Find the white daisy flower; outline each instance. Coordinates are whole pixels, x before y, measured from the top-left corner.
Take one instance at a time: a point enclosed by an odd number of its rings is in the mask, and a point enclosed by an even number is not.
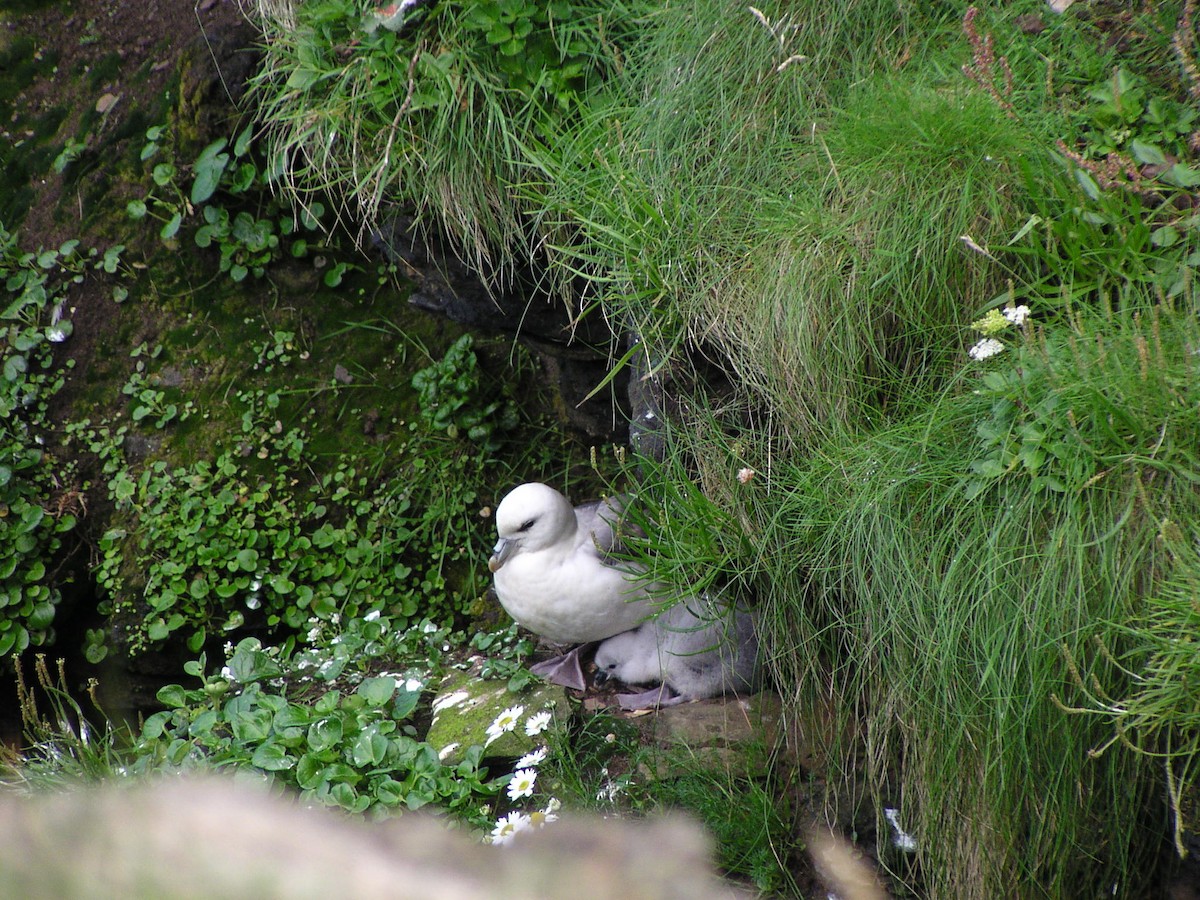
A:
[[[529,736],[536,736],[545,730],[549,725],[552,719],[552,712],[549,710],[544,710],[530,716],[525,725],[525,733]]]
[[[485,746],[493,742],[506,732],[511,731],[516,727],[518,721],[524,712],[524,706],[513,706],[502,711],[487,729],[487,741]]]
[[[531,824],[530,817],[526,814],[518,811],[514,811],[500,818],[491,832],[491,844],[508,844],[516,834],[529,828]]]
[[[537,776],[536,769],[518,769],[509,783],[507,790],[508,797],[514,801],[532,795]]]
[[[519,759],[516,764],[516,769],[526,769],[535,767],[545,760],[547,753],[547,747],[542,747],[527,754]]]
[[[996,355],[1005,349],[1004,344],[993,338],[984,338],[977,343],[968,351],[968,355],[973,359],[982,361]]]

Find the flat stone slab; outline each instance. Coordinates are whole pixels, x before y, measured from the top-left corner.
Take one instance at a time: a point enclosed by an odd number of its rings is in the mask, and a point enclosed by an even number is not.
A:
[[[769,754],[779,740],[782,732],[782,702],[776,693],[764,692],[750,697],[732,697],[690,702],[629,715],[650,741],[664,750],[677,751],[682,749],[690,752],[698,765],[710,768],[734,768],[752,774],[765,772]],[[672,771],[658,771],[656,775],[663,778],[679,773]]]

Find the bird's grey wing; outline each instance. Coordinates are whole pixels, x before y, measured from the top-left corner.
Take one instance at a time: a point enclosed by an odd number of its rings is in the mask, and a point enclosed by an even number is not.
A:
[[[637,533],[636,529],[622,521],[626,498],[623,494],[604,499],[588,502],[575,507],[580,547],[592,552],[605,563],[612,565],[620,561],[619,557],[626,551],[621,539],[621,533]]]
[[[731,632],[735,627],[734,610],[727,605],[710,600],[709,593],[682,598],[661,613],[657,619],[665,651],[675,656],[686,656],[710,651],[732,640]]]

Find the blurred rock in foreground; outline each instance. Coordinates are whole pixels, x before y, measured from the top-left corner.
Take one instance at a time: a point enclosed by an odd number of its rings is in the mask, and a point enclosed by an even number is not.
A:
[[[361,823],[322,809],[307,809],[258,789],[213,779],[178,779],[132,785],[117,785],[31,797],[0,796],[0,896],[30,900],[94,898],[323,898],[334,897],[451,900],[470,898],[620,898],[626,900],[723,898],[737,896],[713,874],[708,843],[699,827],[686,821],[665,819],[640,823],[611,820],[561,820],[503,847],[488,846],[418,814],[380,823]]]

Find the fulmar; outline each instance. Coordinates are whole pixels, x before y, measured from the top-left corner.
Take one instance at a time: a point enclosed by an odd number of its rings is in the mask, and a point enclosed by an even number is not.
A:
[[[549,485],[533,482],[520,485],[504,497],[495,514],[499,539],[487,564],[494,575],[494,587],[501,605],[517,623],[554,644],[581,644],[601,640],[632,629],[656,612],[648,588],[636,568],[609,556],[619,544],[616,526],[622,513],[622,500],[614,498],[572,507],[567,498]],[[566,683],[582,687],[582,674]],[[543,667],[539,674],[554,675],[554,669]],[[577,658],[569,659],[570,668],[578,669]]]

